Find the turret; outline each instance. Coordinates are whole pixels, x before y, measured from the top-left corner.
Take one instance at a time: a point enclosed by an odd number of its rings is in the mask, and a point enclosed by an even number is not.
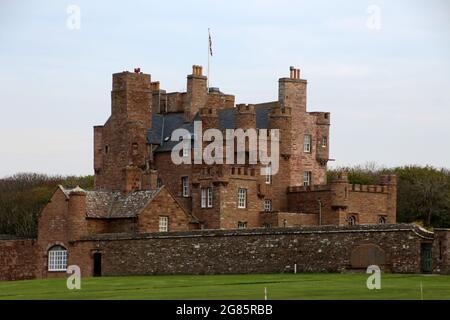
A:
[[[345,172],[341,172],[334,176],[331,181],[332,201],[331,205],[335,209],[343,209],[347,208],[348,204],[348,174]]]
[[[251,104],[245,105],[247,104],[239,104],[237,105],[236,106],[236,110],[235,127],[238,128],[245,129],[252,128],[256,128],[256,115],[255,106]]]
[[[86,199],[87,193],[78,186],[71,190],[69,194],[68,207],[68,215],[67,219],[68,223],[68,237],[69,241],[74,241],[79,239],[88,233],[87,227],[86,216]]]
[[[272,108],[269,117],[269,129],[279,129],[280,133],[280,155],[287,156],[291,154],[292,143],[291,139],[292,121],[292,109],[289,107],[283,107],[277,106]]]
[[[209,129],[219,129],[219,124],[218,111],[216,108],[212,107],[204,107],[200,109],[200,116],[202,123],[202,127],[203,131]]]

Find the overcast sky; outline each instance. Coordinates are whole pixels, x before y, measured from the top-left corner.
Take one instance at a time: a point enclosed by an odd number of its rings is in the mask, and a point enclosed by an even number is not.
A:
[[[211,84],[230,94],[235,94],[237,103],[250,103],[277,100],[278,78],[288,75],[290,64],[300,68],[302,77],[308,80],[308,111],[330,111],[332,119],[330,157],[336,159],[332,166],[375,162],[381,165],[429,164],[440,167],[450,167],[450,1],[244,1],[102,1],[0,1],[0,176],[30,171],[54,174],[93,174],[92,126],[105,123],[110,113],[111,74],[139,67],[169,91],[185,90],[186,78],[193,64],[207,65],[207,27],[211,28],[214,55],[211,64]],[[80,29],[68,28],[68,5],[76,5],[80,10]]]

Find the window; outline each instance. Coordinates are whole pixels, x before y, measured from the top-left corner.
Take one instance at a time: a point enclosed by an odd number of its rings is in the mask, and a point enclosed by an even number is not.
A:
[[[161,178],[157,178],[157,188],[158,188],[162,187],[163,183]]]
[[[105,145],[105,154],[108,154],[109,148],[109,146],[107,145]]]
[[[352,216],[349,216],[348,219],[348,224],[351,225],[356,225],[356,218],[353,214]]]
[[[306,171],[304,172],[303,181],[303,185],[306,186],[310,186],[311,184],[311,171]]]
[[[322,147],[327,147],[328,143],[328,141],[327,136],[323,136],[322,139]]]
[[[311,135],[307,134],[305,135],[304,136],[304,152],[309,153],[311,152],[311,139],[312,141]]]
[[[67,267],[67,251],[64,247],[60,246],[54,246],[49,249],[48,254],[48,271],[66,271]]]
[[[265,200],[264,201],[264,211],[268,212],[272,211],[272,201],[267,199]]]
[[[246,208],[246,201],[247,193],[247,189],[239,188],[238,191],[238,208]]]
[[[263,223],[262,227],[265,228],[270,228],[273,226],[269,223]]]
[[[247,227],[247,222],[245,222],[239,221],[238,224],[238,229],[246,229]]]
[[[182,196],[185,197],[189,197],[189,177],[185,176],[186,177],[182,177]]]
[[[378,220],[378,223],[381,224],[386,224],[386,217],[384,216],[380,216]]]
[[[159,219],[159,232],[167,232],[168,230],[168,217],[164,216],[160,216]]]
[[[211,187],[209,188],[207,188],[207,206],[208,208],[212,208],[213,206],[213,191]]]
[[[212,208],[213,206],[213,191],[211,187],[209,188],[202,188],[201,191],[201,208]]]
[[[265,183],[267,184],[271,184],[272,182],[272,168],[270,164],[266,167],[266,178]]]

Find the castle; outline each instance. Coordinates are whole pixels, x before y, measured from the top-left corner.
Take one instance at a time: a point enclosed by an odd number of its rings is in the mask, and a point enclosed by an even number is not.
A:
[[[180,274],[275,272],[291,272],[294,265],[301,272],[338,272],[363,268],[375,264],[388,272],[450,272],[450,230],[436,230],[432,233],[413,225],[396,225],[396,177],[391,175],[382,176],[378,185],[351,185],[344,171],[327,181],[330,138],[329,134],[330,114],[326,112],[308,112],[306,106],[307,81],[300,78],[300,70],[291,67],[289,77],[279,79],[278,101],[257,104],[235,105],[235,96],[223,93],[217,88],[208,88],[201,66],[193,66],[193,73],[187,76],[187,91],[168,93],[138,69],[113,75],[111,116],[104,125],[94,127],[94,156],[95,190],[71,189],[59,186],[39,216],[37,239],[21,239],[0,235],[0,279],[18,279],[66,276],[67,265],[79,265],[83,276],[146,274]],[[270,169],[271,164],[255,163],[228,164],[175,164],[170,157],[178,142],[171,139],[173,131],[182,128],[189,134],[188,140],[196,140],[195,124],[200,122],[203,130],[253,129],[263,133],[265,129],[278,129],[280,134],[278,173],[261,175],[261,168]],[[253,150],[249,142],[240,154],[247,160]],[[183,156],[191,157],[193,153],[183,149]],[[263,136],[268,141],[274,138],[265,132]]]
[[[184,224],[183,228],[220,229],[296,226],[301,225],[328,225],[396,223],[396,176],[383,176],[378,186],[349,185],[345,172],[327,183],[327,164],[329,160],[329,136],[330,114],[326,112],[308,112],[306,106],[307,81],[300,78],[300,70],[291,66],[289,77],[279,79],[278,101],[256,104],[235,104],[235,96],[221,92],[218,88],[207,88],[207,79],[202,73],[202,67],[194,65],[191,74],[187,76],[187,92],[167,92],[160,87],[160,82],[151,82],[151,76],[140,71],[113,74],[111,116],[104,125],[94,127],[94,164],[96,189],[120,192],[128,194],[144,190],[154,190],[164,185],[197,223]],[[176,143],[171,140],[171,133],[178,128],[184,128],[194,136],[194,121],[201,121],[203,131],[213,128],[223,131],[227,129],[279,129],[280,134],[279,159],[279,173],[271,175],[260,175],[261,164],[174,164],[170,156]],[[178,220],[161,211],[162,226],[168,224],[168,230],[175,231],[180,230],[180,226],[171,224]],[[245,153],[248,160],[250,150],[247,143]]]

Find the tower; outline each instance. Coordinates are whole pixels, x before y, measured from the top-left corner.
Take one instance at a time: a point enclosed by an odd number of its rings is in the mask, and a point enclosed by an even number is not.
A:
[[[94,126],[94,166],[96,177],[94,187],[104,189],[126,191],[142,187],[141,176],[146,168],[149,155],[147,148],[146,133],[151,126],[152,108],[151,79],[149,74],[144,74],[137,68],[134,73],[126,72],[113,74],[113,86],[111,94],[112,109],[111,116],[104,126]]]

